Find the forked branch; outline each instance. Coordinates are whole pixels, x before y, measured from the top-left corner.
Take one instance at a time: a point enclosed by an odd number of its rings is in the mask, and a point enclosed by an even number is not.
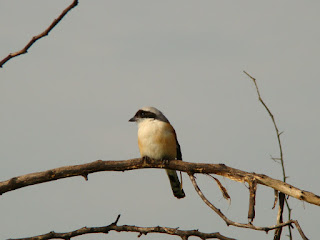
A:
[[[308,240],[308,239],[304,234],[297,220],[290,220],[284,223],[279,224],[267,227],[259,227],[252,224],[251,222],[247,223],[241,223],[235,222],[227,218],[220,210],[220,209],[216,208],[204,195],[197,184],[193,175],[194,174],[189,174],[189,177],[196,191],[203,201],[215,212],[223,219],[228,226],[230,225],[242,228],[247,228],[255,230],[269,232],[267,231],[278,229],[282,229],[282,227],[286,226],[290,226],[293,224],[296,226],[303,240]]]

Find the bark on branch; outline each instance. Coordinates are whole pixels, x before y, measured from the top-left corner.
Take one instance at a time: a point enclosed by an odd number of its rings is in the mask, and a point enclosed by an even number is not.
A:
[[[39,240],[58,239],[62,239],[69,240],[74,237],[86,234],[93,233],[103,233],[107,234],[111,231],[124,232],[134,232],[139,233],[139,237],[142,235],[146,235],[149,233],[159,233],[178,236],[183,240],[187,240],[189,237],[194,236],[204,240],[207,239],[233,240],[236,240],[233,238],[226,237],[217,232],[213,233],[204,233],[197,230],[178,230],[177,228],[161,227],[160,226],[154,227],[140,227],[132,225],[116,225],[121,215],[118,215],[117,220],[113,223],[107,226],[99,227],[84,227],[80,229],[70,232],[62,233],[50,232],[46,234],[36,236],[27,238],[11,239],[7,240]]]
[[[235,181],[248,183],[254,180],[258,184],[265,185],[285,194],[303,201],[320,206],[320,196],[308,191],[302,190],[289,184],[262,174],[251,173],[229,167],[223,164],[211,164],[186,162],[177,160],[163,161],[159,161],[151,159],[147,160],[138,158],[120,161],[106,161],[98,160],[90,163],[79,165],[61,167],[45,171],[28,174],[12,178],[6,181],[0,182],[0,194],[15,190],[24,187],[37,184],[74,176],[83,176],[86,180],[89,173],[105,171],[123,171],[148,168],[165,168],[190,173],[209,173],[223,176]]]

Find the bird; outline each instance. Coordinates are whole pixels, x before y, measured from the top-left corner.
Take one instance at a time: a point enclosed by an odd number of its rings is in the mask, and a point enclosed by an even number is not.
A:
[[[137,111],[135,115],[128,122],[136,122],[138,126],[138,145],[141,157],[144,158],[149,158],[157,160],[164,160],[168,161],[173,160],[182,160],[181,148],[177,139],[176,133],[169,121],[164,115],[161,111],[154,107],[143,107]],[[184,191],[180,182],[176,170],[165,169],[168,176],[173,194],[176,198],[180,199],[185,197]]]

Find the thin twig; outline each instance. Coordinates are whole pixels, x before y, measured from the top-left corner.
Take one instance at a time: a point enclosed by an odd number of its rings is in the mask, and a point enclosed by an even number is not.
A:
[[[303,238],[304,240],[308,240],[308,239],[304,234],[297,220],[293,220],[294,224],[296,225],[297,229],[302,237],[303,235],[304,237]]]
[[[275,200],[274,198],[274,204],[272,208],[273,209],[274,209],[277,203],[279,196],[278,197],[279,192],[276,190],[274,190],[274,196]]]
[[[281,161],[283,177],[283,181],[286,182],[286,176],[284,164],[283,154],[281,141],[280,136],[282,133],[279,132],[275,119],[271,111],[265,103],[261,97],[259,89],[255,78],[253,77],[245,71],[243,71],[247,76],[251,78],[254,84],[255,85],[259,100],[264,107],[267,111],[272,120],[276,133],[280,152],[280,156],[279,160]]]
[[[277,138],[279,149],[280,154],[280,158],[271,158],[274,160],[280,160],[282,170],[283,178],[283,182],[286,182],[287,177],[285,171],[284,160],[282,146],[281,139],[280,137],[283,132],[279,132],[279,130],[275,120],[274,116],[269,108],[265,103],[262,98],[258,87],[256,79],[249,74],[245,71],[243,71],[253,82],[254,83],[259,100],[264,107],[268,113],[273,123],[275,130]],[[291,218],[291,209],[287,200],[285,200],[286,206],[288,210],[288,220],[292,219]],[[283,211],[283,207],[284,203],[282,200],[281,205],[279,201],[279,210],[281,213],[282,215]],[[291,229],[289,226],[288,228],[290,240],[292,240],[292,236]]]
[[[299,225],[297,220],[290,220],[284,223],[279,224],[267,227],[259,227],[252,224],[251,222],[246,224],[242,223],[235,222],[227,218],[220,210],[221,209],[216,208],[204,195],[197,184],[195,179],[192,173],[189,173],[189,177],[196,191],[203,201],[215,212],[224,220],[228,227],[230,225],[242,228],[247,228],[255,230],[268,232],[268,231],[277,229],[281,228],[285,226],[289,226],[289,227],[293,224],[295,224],[303,240],[308,240],[308,239],[304,234],[302,230]]]
[[[183,239],[187,239],[192,236],[197,237],[203,240],[208,239],[233,240],[235,240],[234,238],[230,238],[222,235],[218,232],[210,233],[204,233],[197,230],[178,230],[177,228],[161,227],[160,226],[154,227],[140,227],[132,225],[122,225],[118,226],[117,223],[120,217],[118,214],[117,220],[109,225],[101,227],[84,227],[71,232],[59,233],[53,231],[46,234],[26,238],[12,239],[7,240],[39,240],[58,239],[62,239],[69,240],[74,237],[87,234],[98,233],[102,233],[107,234],[111,231],[124,232],[134,232],[139,233],[138,237],[143,235],[147,235],[149,233],[159,233],[163,234],[179,236]]]
[[[223,196],[223,198],[229,201],[229,203],[231,202],[231,198],[226,189],[221,183],[219,180],[219,179],[216,178],[209,174],[205,174],[208,176],[215,180],[215,181],[217,184]]]
[[[56,26],[71,9],[77,6],[78,2],[78,0],[74,0],[66,9],[64,9],[62,13],[52,22],[48,28],[41,33],[37,35],[32,37],[32,38],[27,44],[24,48],[16,52],[12,53],[11,53],[6,57],[0,61],[0,68],[2,68],[4,64],[12,58],[16,57],[23,54],[27,53],[28,49],[37,41],[42,38],[48,35],[51,30]]]

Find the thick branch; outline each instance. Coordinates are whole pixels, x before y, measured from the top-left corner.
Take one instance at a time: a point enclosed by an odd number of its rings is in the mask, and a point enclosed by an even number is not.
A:
[[[88,174],[96,172],[107,171],[122,171],[149,168],[165,168],[190,173],[211,173],[223,176],[239,182],[248,182],[254,180],[259,184],[265,185],[285,194],[312,204],[319,205],[320,207],[320,196],[316,195],[311,192],[301,190],[291,185],[262,174],[251,173],[232,168],[222,164],[191,163],[177,160],[161,161],[150,159],[148,161],[140,158],[120,161],[105,161],[99,160],[90,163],[79,165],[61,167],[45,171],[28,174],[12,178],[6,181],[0,182],[0,194],[24,187],[32,185],[69,177],[80,176],[87,178]]]
[[[41,235],[27,238],[13,239],[8,240],[38,240],[59,239],[63,239],[68,240],[74,237],[86,234],[93,233],[103,233],[107,234],[111,231],[124,232],[134,232],[139,233],[139,236],[143,235],[147,235],[149,233],[159,233],[178,236],[184,239],[188,239],[188,237],[194,236],[203,239],[211,239],[230,240],[234,240],[236,239],[226,237],[217,232],[213,233],[204,233],[197,230],[179,230],[175,228],[163,227],[158,226],[156,227],[141,227],[130,225],[124,225],[118,226],[117,223],[119,219],[120,215],[119,215],[116,221],[108,226],[98,227],[84,227],[80,229],[70,232],[62,233],[50,232],[46,234]]]
[[[58,18],[53,21],[48,28],[38,35],[32,37],[32,38],[27,44],[24,48],[16,52],[12,53],[11,53],[6,57],[0,61],[0,68],[2,68],[4,64],[12,58],[16,57],[23,54],[27,53],[28,49],[38,40],[48,35],[51,30],[56,26],[71,9],[77,6],[78,2],[78,0],[74,0],[67,8],[63,10],[63,11],[58,17]]]

